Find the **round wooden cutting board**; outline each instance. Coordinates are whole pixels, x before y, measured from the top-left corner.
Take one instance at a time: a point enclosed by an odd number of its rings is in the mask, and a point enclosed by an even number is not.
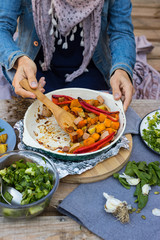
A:
[[[127,149],[122,148],[120,149],[118,154],[117,155],[107,159],[100,163],[99,163],[93,168],[79,175],[70,175],[62,179],[61,178],[61,182],[72,183],[89,183],[98,181],[103,180],[110,176],[114,173],[118,171],[126,164],[129,159],[132,149],[132,138],[131,134],[127,134],[126,136],[129,141],[129,150]]]

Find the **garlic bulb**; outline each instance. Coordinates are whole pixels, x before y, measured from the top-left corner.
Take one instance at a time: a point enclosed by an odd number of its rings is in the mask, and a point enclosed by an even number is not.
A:
[[[140,179],[139,178],[135,178],[125,174],[124,172],[123,174],[119,175],[119,177],[124,178],[125,178],[127,182],[131,185],[137,185],[140,181]]]
[[[149,184],[145,184],[144,186],[143,184],[142,191],[143,196],[144,195],[148,195],[148,194],[151,189],[150,185]]]
[[[160,209],[156,208],[155,207],[152,211],[152,214],[156,216],[160,216]]]
[[[117,199],[112,196],[107,194],[108,193],[103,193],[103,195],[107,200],[105,206],[105,211],[111,213],[115,212],[116,208],[122,203],[121,201]]]
[[[128,210],[132,208],[126,204],[128,203],[125,201],[123,201],[123,202],[104,192],[103,195],[107,200],[105,204],[104,209],[106,212],[111,213],[119,220],[123,223],[125,223],[129,222],[129,212]]]

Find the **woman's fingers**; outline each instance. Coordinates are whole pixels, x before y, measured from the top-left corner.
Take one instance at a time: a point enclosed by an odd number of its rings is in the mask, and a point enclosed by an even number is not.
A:
[[[35,94],[34,94],[31,92],[27,91],[21,87],[20,82],[22,80],[27,77],[25,76],[24,75],[23,69],[20,68],[19,71],[18,69],[14,77],[12,84],[13,85],[15,89],[15,93],[18,95],[23,97],[24,98],[34,98],[32,99],[36,98]]]
[[[40,83],[37,82],[36,75],[37,69],[35,63],[29,58],[25,56],[21,56],[23,57],[18,58],[15,65],[16,73],[12,83],[15,88],[15,93],[25,98],[36,98],[35,94],[29,91],[24,90],[20,85],[20,81],[24,79],[25,78],[27,79],[31,88],[35,89],[38,87],[43,93],[44,89],[43,88],[45,84],[43,77],[40,82]]]
[[[121,98],[122,102],[123,100],[123,107],[125,112],[129,106],[131,102],[134,90],[130,79],[128,75],[124,70],[119,69],[115,71],[115,72],[112,76],[110,80],[111,88],[112,86],[113,95],[115,100],[119,100]]]

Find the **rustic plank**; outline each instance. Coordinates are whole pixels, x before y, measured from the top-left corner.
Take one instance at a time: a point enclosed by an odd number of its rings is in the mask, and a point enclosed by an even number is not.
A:
[[[148,3],[142,1],[142,2],[135,3],[137,2],[133,3],[132,1],[132,3],[133,8],[138,8],[136,7],[141,8],[145,8],[143,7],[148,8],[159,8],[160,7],[160,3],[159,0],[158,1],[157,3],[152,3],[151,1]]]
[[[133,7],[132,12],[132,16],[137,17],[142,17],[151,18],[149,17],[159,18],[160,16],[160,8],[158,7],[154,8],[144,7],[143,8],[139,7]]]
[[[132,22],[134,26],[135,29],[152,29],[152,30],[154,29],[159,30],[160,28],[160,20],[156,18],[144,18],[134,17],[133,15],[132,20]]]
[[[136,5],[140,6],[143,5],[148,5],[146,6],[151,5],[156,5],[154,4],[159,5],[160,4],[159,0],[131,0],[131,1],[134,7],[134,5]]]
[[[158,59],[160,62],[160,42],[154,42],[153,44],[154,48],[152,50],[147,56],[148,59]]]
[[[134,32],[135,36],[139,36],[144,35],[146,36],[147,40],[151,41],[155,42],[154,41],[158,42],[160,38],[160,30],[156,30],[144,29],[135,29]]]
[[[147,63],[148,61],[148,65],[149,64],[155,69],[159,72],[160,72],[160,60],[158,59],[148,59]]]
[[[67,217],[61,216],[52,216],[46,217],[48,216],[42,216],[44,217],[39,217],[32,219],[28,221],[24,220],[16,221],[8,221],[8,220],[4,218],[0,218],[0,240],[31,240],[35,239],[52,240],[59,240],[63,239],[68,240],[74,239],[79,240],[85,239],[83,240],[96,240],[100,239],[85,228],[79,225],[79,224]]]

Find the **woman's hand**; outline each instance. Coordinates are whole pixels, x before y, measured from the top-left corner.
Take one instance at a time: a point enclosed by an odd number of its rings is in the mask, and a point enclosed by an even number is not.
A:
[[[31,59],[26,56],[21,56],[23,57],[18,58],[14,66],[15,70],[16,68],[16,73],[14,77],[12,85],[14,86],[16,94],[21,96],[25,98],[36,98],[36,96],[32,93],[23,89],[20,84],[20,81],[25,78],[28,79],[29,84],[31,88],[35,89],[37,88],[42,92],[44,92],[45,91],[43,87],[45,86],[45,79],[43,76],[37,83],[36,76],[37,68],[35,64]]]
[[[110,83],[111,85],[114,98],[116,100],[122,99],[123,103],[124,112],[125,111],[126,111],[131,102],[134,91],[134,89],[132,85],[131,81],[128,75],[124,70],[118,69],[117,69],[112,76],[110,80]]]

